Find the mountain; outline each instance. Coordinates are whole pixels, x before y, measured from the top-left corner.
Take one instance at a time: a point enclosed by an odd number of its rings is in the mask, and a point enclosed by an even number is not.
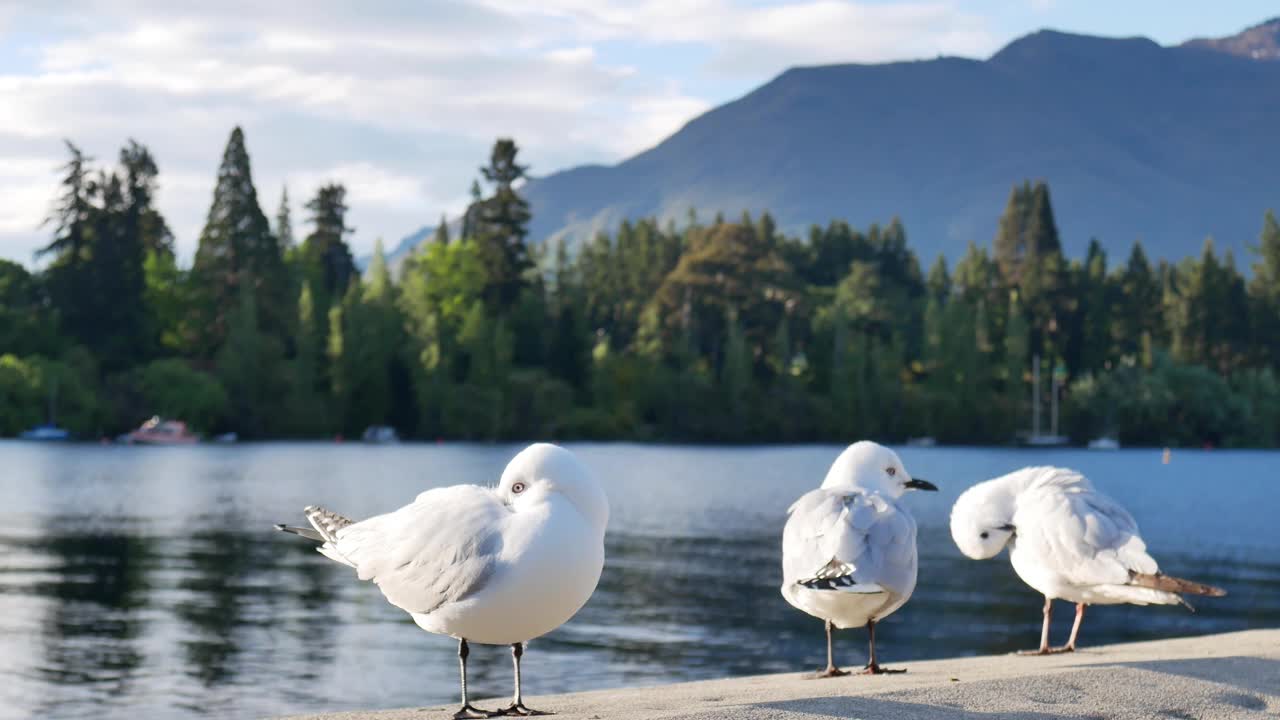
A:
[[[1280,60],[1280,16],[1247,29],[1236,35],[1224,38],[1198,38],[1185,42],[1183,47],[1194,47],[1210,49],[1258,60]]]
[[[1044,30],[1016,40],[985,61],[947,57],[926,61],[792,68],[746,96],[702,114],[655,147],[613,166],[582,166],[533,180],[523,189],[533,208],[532,237],[581,239],[628,218],[654,215],[681,223],[693,206],[708,220],[713,212],[771,211],[782,228],[800,233],[811,223],[842,217],[859,226],[901,216],[912,244],[926,263],[939,252],[956,258],[969,240],[989,244],[1012,185],[1028,178],[1048,181],[1065,248],[1077,257],[1096,235],[1119,261],[1138,237],[1152,255],[1173,259],[1198,253],[1206,235],[1237,251],[1256,240],[1266,208],[1280,208],[1280,141],[1280,62],[1268,60],[1276,36],[1253,28],[1235,37],[1163,47],[1145,38],[1102,38]]]

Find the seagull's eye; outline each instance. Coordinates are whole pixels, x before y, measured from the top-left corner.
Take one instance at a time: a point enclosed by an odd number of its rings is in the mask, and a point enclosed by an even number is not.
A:
[[[988,531],[984,531],[980,533],[980,538],[983,539],[988,539],[989,535]]]
[[[895,468],[891,466],[891,467],[886,468],[886,471],[889,476],[895,476],[896,474],[896,468]]]
[[[513,494],[517,494],[521,493],[525,490],[527,486],[524,482],[517,482],[512,485],[511,490]]]

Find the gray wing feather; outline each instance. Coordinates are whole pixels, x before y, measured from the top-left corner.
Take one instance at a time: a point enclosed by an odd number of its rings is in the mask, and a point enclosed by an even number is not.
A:
[[[489,580],[502,547],[501,524],[510,511],[491,490],[471,485],[461,485],[424,492],[414,502],[396,511],[344,527],[338,531],[334,549],[357,569],[358,578],[376,583],[391,603],[411,613],[429,613],[448,603],[460,601],[481,590]]]
[[[877,585],[900,594],[910,594],[916,580],[915,524],[911,517],[891,502],[877,495],[819,489],[808,493],[794,504],[784,534],[784,574],[789,581],[797,581],[816,576],[833,561],[847,568],[856,584]]]
[[[1147,552],[1136,522],[1126,510],[1114,500],[1088,485],[1061,489],[1051,488],[1033,492],[1028,499],[1028,509],[1037,520],[1030,525],[1038,532],[1046,557],[1065,578],[1077,584],[1127,584],[1131,573],[1154,573],[1158,571],[1158,564]],[[1015,519],[1022,536],[1022,523]]]

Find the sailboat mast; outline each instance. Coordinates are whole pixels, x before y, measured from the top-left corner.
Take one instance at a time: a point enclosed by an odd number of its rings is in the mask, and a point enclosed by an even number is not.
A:
[[[1051,429],[1050,433],[1055,439],[1058,435],[1059,422],[1059,400],[1058,396],[1059,390],[1059,378],[1055,368],[1051,375],[1052,379],[1051,386],[1052,391],[1051,400]]]
[[[1040,372],[1040,356],[1037,354],[1033,355],[1032,368],[1032,437],[1039,437],[1040,433],[1040,399],[1039,394]]]

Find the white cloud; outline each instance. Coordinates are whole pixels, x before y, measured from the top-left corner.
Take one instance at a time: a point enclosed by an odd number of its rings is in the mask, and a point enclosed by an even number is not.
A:
[[[46,216],[49,197],[46,187],[48,179],[56,169],[56,165],[40,157],[7,157],[0,164],[0,188],[5,188],[0,194],[0,237],[9,234],[21,234],[34,232]],[[32,248],[23,248],[21,253],[9,253],[7,248],[0,246],[0,254],[9,255],[20,261],[29,261]]]
[[[529,17],[551,16],[574,19],[585,39],[642,38],[653,43],[692,43],[712,48],[716,54],[715,67],[723,72],[775,73],[790,65],[826,62],[871,62],[928,57],[940,54],[979,55],[992,51],[995,42],[983,19],[962,9],[959,2],[928,0],[895,3],[857,2],[846,0],[809,0],[784,4],[751,6],[726,0],[688,0],[684,2],[641,0],[601,3],[590,0],[545,0],[538,4],[508,0],[491,0],[491,5]]]
[[[47,37],[35,45],[33,67],[7,68],[0,58],[0,254],[26,262],[48,234],[34,229],[57,191],[55,169],[65,159],[61,138],[70,138],[105,163],[130,136],[150,146],[161,167],[160,206],[178,236],[180,253],[190,258],[210,199],[221,149],[232,126],[245,127],[264,211],[273,216],[280,187],[288,182],[297,207],[323,178],[347,183],[358,252],[366,251],[379,234],[389,242],[459,206],[494,137],[513,135],[537,175],[583,162],[612,162],[650,146],[724,97],[707,90],[726,74],[749,78],[726,92],[735,92],[797,63],[882,59],[990,49],[982,25],[949,2],[911,2],[901,5],[815,0],[784,6],[738,6],[727,0],[548,0],[540,4],[486,0],[398,5],[232,0],[183,7],[163,0],[75,0],[41,10],[0,7],[0,44],[6,27],[22,26],[24,37]],[[696,65],[671,67],[671,53],[693,46],[706,51]],[[630,49],[621,56],[612,53],[620,42]]]

